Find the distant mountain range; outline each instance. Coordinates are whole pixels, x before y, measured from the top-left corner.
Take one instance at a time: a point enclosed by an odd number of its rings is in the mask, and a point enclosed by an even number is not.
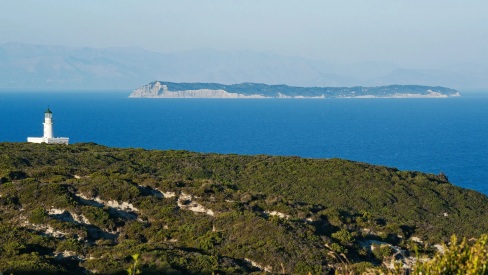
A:
[[[483,70],[486,66],[473,66],[473,71],[468,73],[467,70],[453,67],[442,71],[431,71],[402,68],[392,63],[367,62],[345,65],[330,64],[325,62],[296,57],[246,51],[227,52],[205,49],[181,52],[163,53],[153,52],[138,48],[97,48],[54,46],[13,43],[0,44],[0,89],[132,89],[156,79],[162,79],[175,82],[214,82],[227,84],[249,82],[275,84],[284,84],[293,86],[320,87],[382,86],[395,84],[408,85],[444,86],[459,89],[488,87],[488,81]]]
[[[228,85],[217,83],[179,83],[155,81],[134,90],[129,97],[134,98],[373,98],[412,98],[410,97],[432,98],[460,96],[459,92],[453,89],[442,87],[436,87],[413,85],[395,85],[372,87],[299,87],[284,85],[269,85],[258,83],[245,83]]]

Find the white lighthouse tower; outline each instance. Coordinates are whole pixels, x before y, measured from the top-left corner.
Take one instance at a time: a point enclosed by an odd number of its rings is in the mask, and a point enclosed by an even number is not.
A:
[[[27,141],[33,143],[38,143],[59,144],[68,144],[69,140],[69,138],[63,137],[53,137],[53,126],[52,113],[50,109],[48,108],[45,112],[44,121],[43,126],[44,124],[44,130],[43,137],[29,137],[28,136]]]
[[[48,108],[45,113],[45,119],[43,124],[44,126],[44,131],[43,138],[47,139],[52,138],[53,138],[53,131],[52,124],[53,126],[52,119],[52,113],[50,109]]]

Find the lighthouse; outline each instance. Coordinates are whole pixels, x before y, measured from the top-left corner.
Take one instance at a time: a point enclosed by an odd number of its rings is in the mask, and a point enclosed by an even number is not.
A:
[[[48,106],[48,108],[44,114],[44,130],[43,137],[29,137],[28,136],[27,141],[33,143],[38,143],[59,144],[68,144],[69,140],[69,138],[63,137],[53,137],[53,122],[52,115],[53,115],[51,111]]]
[[[49,106],[45,113],[44,124],[43,122],[44,128],[44,133],[43,138],[47,139],[52,138],[53,138],[53,132],[52,113],[50,109],[49,110]]]

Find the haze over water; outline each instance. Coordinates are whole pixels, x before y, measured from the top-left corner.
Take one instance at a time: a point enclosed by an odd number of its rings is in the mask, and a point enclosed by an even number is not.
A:
[[[488,57],[488,2],[472,0],[459,1],[447,0],[440,3],[434,1],[390,0],[307,1],[277,0],[260,1],[248,0],[223,1],[217,0],[141,1],[106,0],[101,2],[81,1],[26,0],[22,1],[3,1],[0,12],[0,88],[39,89],[118,89],[133,89],[154,80],[181,82],[222,82],[226,83],[257,82],[306,86],[352,86],[357,85],[368,86],[396,84],[442,86],[458,89],[487,89]],[[29,49],[22,52],[23,46]]]

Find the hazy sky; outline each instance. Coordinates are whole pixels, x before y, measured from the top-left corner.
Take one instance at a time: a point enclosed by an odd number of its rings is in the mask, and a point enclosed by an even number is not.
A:
[[[204,48],[223,50],[248,50],[298,56],[334,62],[347,63],[363,61],[386,61],[405,66],[432,68],[461,63],[488,64],[488,1],[480,0],[318,0],[204,0],[158,0],[104,0],[98,1],[56,0],[0,0],[0,43],[17,42],[74,46],[107,47],[133,46],[160,52],[168,52]]]

